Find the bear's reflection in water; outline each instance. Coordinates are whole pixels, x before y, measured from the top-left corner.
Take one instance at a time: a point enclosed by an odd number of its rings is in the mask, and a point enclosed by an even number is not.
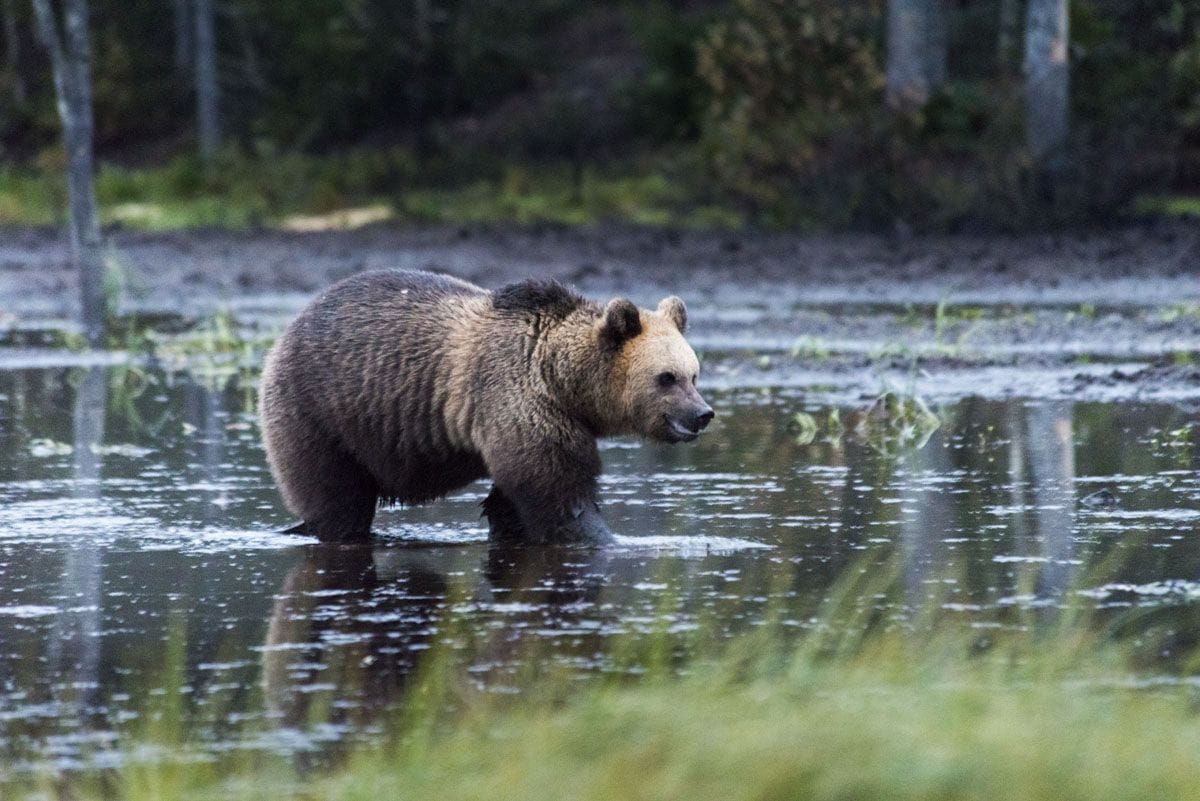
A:
[[[445,577],[414,562],[406,562],[380,576],[372,548],[319,545],[309,547],[302,562],[288,574],[272,608],[263,660],[263,683],[268,707],[281,725],[290,728],[321,726],[330,734],[364,725],[377,705],[399,697],[437,629],[446,602],[447,588]]]
[[[403,703],[410,682],[446,621],[451,594],[454,598],[453,647],[471,649],[465,656],[478,668],[496,667],[501,675],[527,657],[524,621],[503,612],[517,607],[544,626],[572,626],[590,610],[605,580],[596,550],[489,543],[480,584],[450,591],[445,574],[431,567],[421,549],[323,544],[308,547],[302,562],[288,574],[272,608],[263,655],[262,680],[269,711],[280,727],[308,733],[311,746],[331,758],[343,749],[336,745],[370,732],[383,711]]]
[[[573,617],[597,596],[607,577],[604,568],[609,556],[604,550],[566,546],[526,545],[491,542],[483,572],[488,588],[497,600],[518,601],[540,607],[544,617],[558,620],[564,612]]]

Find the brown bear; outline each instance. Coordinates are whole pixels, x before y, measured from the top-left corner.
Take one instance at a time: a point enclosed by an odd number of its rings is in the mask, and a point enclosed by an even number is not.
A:
[[[267,456],[288,508],[304,520],[296,529],[323,540],[341,541],[368,537],[378,503],[415,504],[440,497],[488,475],[495,485],[483,505],[493,535],[537,542],[603,541],[612,537],[597,508],[598,437],[633,433],[669,443],[693,440],[715,415],[696,389],[699,361],[683,336],[687,314],[682,300],[669,296],[650,312],[621,297],[600,307],[553,281],[527,280],[491,292],[453,277],[419,272],[381,271],[359,274],[337,283],[313,301],[288,327],[267,357],[261,383],[261,420]]]

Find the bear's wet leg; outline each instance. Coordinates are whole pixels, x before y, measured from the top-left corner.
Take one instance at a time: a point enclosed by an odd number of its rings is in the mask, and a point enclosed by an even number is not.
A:
[[[488,519],[489,525],[489,538],[494,541],[516,541],[524,538],[525,533],[518,510],[497,486],[493,486],[489,494],[482,503],[482,515]]]
[[[572,513],[576,519],[573,530],[578,532],[583,542],[594,545],[612,544],[615,540],[615,535],[609,527],[600,512],[598,504],[589,498],[580,501],[574,508]]]
[[[601,465],[594,438],[587,430],[570,431],[557,430],[550,436],[533,431],[521,432],[486,444],[482,455],[495,484],[497,493],[515,513],[521,527],[521,539],[533,543],[560,544],[572,543],[596,545],[612,542],[615,537],[598,512],[596,479]],[[507,523],[508,511],[499,517]]]
[[[359,493],[343,497],[335,504],[330,504],[314,516],[305,518],[302,529],[304,534],[317,537],[321,542],[346,542],[367,539],[370,535],[371,527],[377,507],[377,496],[373,494]]]
[[[546,544],[568,544],[605,545],[616,539],[601,515],[593,494],[589,493],[563,499],[555,498],[552,491],[539,493],[536,488],[523,487],[504,491],[503,498],[515,515],[520,537],[523,541]],[[505,518],[506,526],[510,522]]]
[[[343,542],[368,538],[378,503],[378,487],[372,476],[351,456],[320,435],[295,437],[282,443],[288,447],[274,462],[277,468],[277,476],[289,508],[304,520],[296,531],[329,542]]]

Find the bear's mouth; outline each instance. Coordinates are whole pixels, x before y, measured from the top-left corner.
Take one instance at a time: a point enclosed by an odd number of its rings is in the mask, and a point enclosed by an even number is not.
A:
[[[664,415],[672,441],[677,442],[687,442],[696,439],[699,435],[699,431],[691,429],[687,427],[679,421],[669,415]]]

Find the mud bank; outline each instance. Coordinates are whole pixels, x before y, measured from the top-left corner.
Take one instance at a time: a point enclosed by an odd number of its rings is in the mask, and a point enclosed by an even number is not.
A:
[[[1200,226],[1160,224],[1112,231],[1015,237],[725,234],[620,228],[370,228],[347,232],[297,233],[263,232],[109,233],[110,259],[122,283],[121,312],[201,318],[225,307],[240,321],[269,329],[279,326],[318,290],[347,275],[367,269],[400,268],[444,271],[490,287],[529,276],[556,277],[597,298],[624,293],[647,305],[670,293],[682,294],[691,308],[692,338],[714,368],[713,378],[729,386],[849,382],[863,393],[886,381],[923,382],[959,397],[977,387],[992,395],[1187,397],[1200,395],[1195,366],[1200,349]],[[52,230],[0,230],[0,330],[70,328],[75,315],[76,280],[62,236]],[[9,351],[2,358],[36,360],[51,354]]]
[[[792,286],[795,297],[816,302],[887,302],[1159,304],[1200,297],[1200,225],[1164,224],[1113,231],[1013,237],[985,236],[889,237],[884,236],[699,233],[615,227],[576,229],[536,228],[370,228],[347,232],[297,233],[234,233],[211,231],[147,234],[118,231],[108,234],[112,257],[126,278],[125,302],[138,307],[164,309],[262,294],[307,294],[353,272],[385,267],[441,270],[490,286],[530,275],[557,277],[593,291],[649,291],[664,286],[704,293],[715,299],[774,294],[772,287]],[[62,234],[49,230],[0,229],[0,307],[12,314],[62,314],[73,300],[74,280]]]

